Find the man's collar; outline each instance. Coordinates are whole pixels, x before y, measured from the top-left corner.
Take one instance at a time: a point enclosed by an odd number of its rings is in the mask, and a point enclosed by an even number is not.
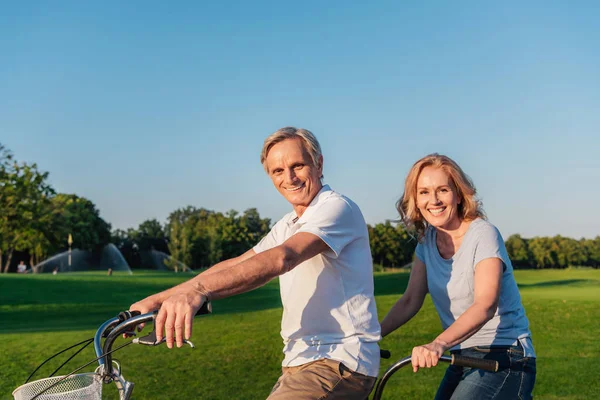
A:
[[[294,212],[290,213],[290,216],[287,222],[288,225],[291,226],[297,223],[301,223],[305,221],[310,215],[313,212],[314,208],[313,206],[317,204],[319,200],[322,196],[327,195],[325,194],[332,191],[328,184],[324,184],[320,190],[315,196],[312,200],[309,205],[304,212],[300,218]]]

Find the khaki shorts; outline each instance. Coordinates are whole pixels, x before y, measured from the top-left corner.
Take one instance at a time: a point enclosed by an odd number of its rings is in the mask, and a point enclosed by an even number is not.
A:
[[[363,400],[367,399],[375,384],[377,378],[368,376],[352,371],[339,361],[328,359],[322,359],[295,367],[283,367],[281,376],[273,388],[267,400],[307,400],[328,399]]]

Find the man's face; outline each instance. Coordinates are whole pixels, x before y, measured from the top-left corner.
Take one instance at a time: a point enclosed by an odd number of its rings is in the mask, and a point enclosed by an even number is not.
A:
[[[312,200],[320,190],[322,186],[320,179],[322,172],[323,159],[322,155],[318,161],[318,166],[313,165],[313,161],[308,153],[302,145],[301,139],[287,139],[272,146],[266,158],[266,163],[267,171],[277,189],[289,203],[291,203],[299,218]]]

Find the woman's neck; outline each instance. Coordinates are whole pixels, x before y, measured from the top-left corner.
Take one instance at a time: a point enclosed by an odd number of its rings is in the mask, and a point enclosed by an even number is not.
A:
[[[446,259],[450,258],[457,252],[468,229],[471,221],[467,221],[461,220],[459,224],[454,228],[446,229],[440,228],[436,228],[436,245],[441,256]]]

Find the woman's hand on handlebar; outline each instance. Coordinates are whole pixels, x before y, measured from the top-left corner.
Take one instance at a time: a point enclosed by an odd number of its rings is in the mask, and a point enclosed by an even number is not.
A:
[[[164,301],[161,306],[155,321],[156,336],[158,341],[162,341],[164,329],[167,347],[172,349],[174,341],[179,348],[183,345],[184,340],[191,338],[193,319],[200,308],[207,300],[206,296],[200,294],[196,291],[192,289],[182,289],[173,294]]]
[[[436,366],[440,358],[448,348],[447,344],[437,340],[430,343],[420,346],[418,346],[413,348],[411,360],[414,372],[417,372],[419,368],[430,368]]]

